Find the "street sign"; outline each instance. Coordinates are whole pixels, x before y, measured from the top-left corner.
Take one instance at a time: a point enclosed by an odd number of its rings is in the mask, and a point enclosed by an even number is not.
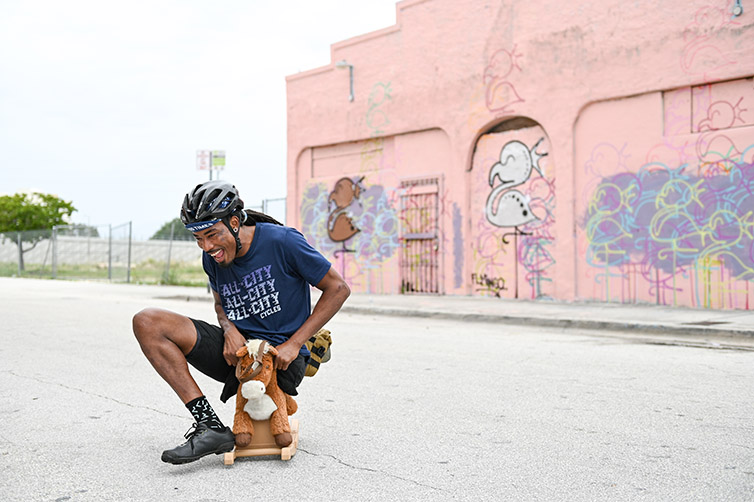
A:
[[[220,150],[216,150],[211,152],[211,169],[218,171],[224,169],[225,165],[225,151]]]
[[[208,150],[196,150],[196,165],[198,170],[209,170],[211,167],[211,152]]]

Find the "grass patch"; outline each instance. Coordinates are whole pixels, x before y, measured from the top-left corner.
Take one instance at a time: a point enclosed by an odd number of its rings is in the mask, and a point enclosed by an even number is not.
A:
[[[167,274],[165,261],[147,260],[137,264],[132,264],[130,274],[130,282],[134,283],[191,286],[205,286],[207,282],[207,277],[200,263],[188,263],[182,262],[172,263]],[[56,279],[75,280],[111,280],[115,282],[126,282],[128,278],[128,272],[127,267],[114,264],[109,274],[107,264],[58,264],[56,268]],[[20,277],[53,279],[51,265],[27,264]],[[0,262],[0,277],[19,277],[17,262]]]
[[[132,267],[131,274],[131,282],[147,284],[158,284],[192,286],[204,286],[207,282],[207,277],[200,263],[185,263],[183,262],[171,263],[169,273],[166,274],[166,266],[165,262],[153,260],[148,260]]]

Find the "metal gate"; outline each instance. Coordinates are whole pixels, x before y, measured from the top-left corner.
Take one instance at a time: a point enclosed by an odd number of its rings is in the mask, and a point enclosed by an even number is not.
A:
[[[400,216],[401,228],[401,251],[400,258],[401,292],[405,294],[420,293],[439,293],[439,218],[439,176],[414,180],[405,180],[401,182]]]

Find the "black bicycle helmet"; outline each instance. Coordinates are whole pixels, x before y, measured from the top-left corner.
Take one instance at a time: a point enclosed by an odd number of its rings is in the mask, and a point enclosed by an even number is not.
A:
[[[196,232],[207,228],[222,220],[236,239],[237,251],[242,247],[238,235],[240,229],[233,229],[228,221],[232,215],[237,213],[242,221],[246,219],[243,210],[244,205],[235,186],[224,180],[212,180],[198,185],[185,196],[181,210],[181,220],[188,230]]]
[[[181,219],[185,226],[194,223],[222,219],[233,214],[236,210],[242,210],[244,205],[235,186],[226,181],[218,180],[213,180],[198,185],[185,196],[181,211]]]

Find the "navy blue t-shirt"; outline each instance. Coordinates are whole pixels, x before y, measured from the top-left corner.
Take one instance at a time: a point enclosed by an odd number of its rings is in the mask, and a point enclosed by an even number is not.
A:
[[[204,269],[208,276],[212,289],[219,294],[225,314],[244,336],[268,340],[274,345],[283,344],[304,323],[311,313],[310,285],[317,285],[324,277],[332,264],[312,247],[298,231],[292,228],[268,223],[257,223],[254,237],[249,250],[244,256],[236,258],[228,268],[221,267],[205,252],[202,257]],[[303,344],[300,353],[307,357],[310,353]]]

